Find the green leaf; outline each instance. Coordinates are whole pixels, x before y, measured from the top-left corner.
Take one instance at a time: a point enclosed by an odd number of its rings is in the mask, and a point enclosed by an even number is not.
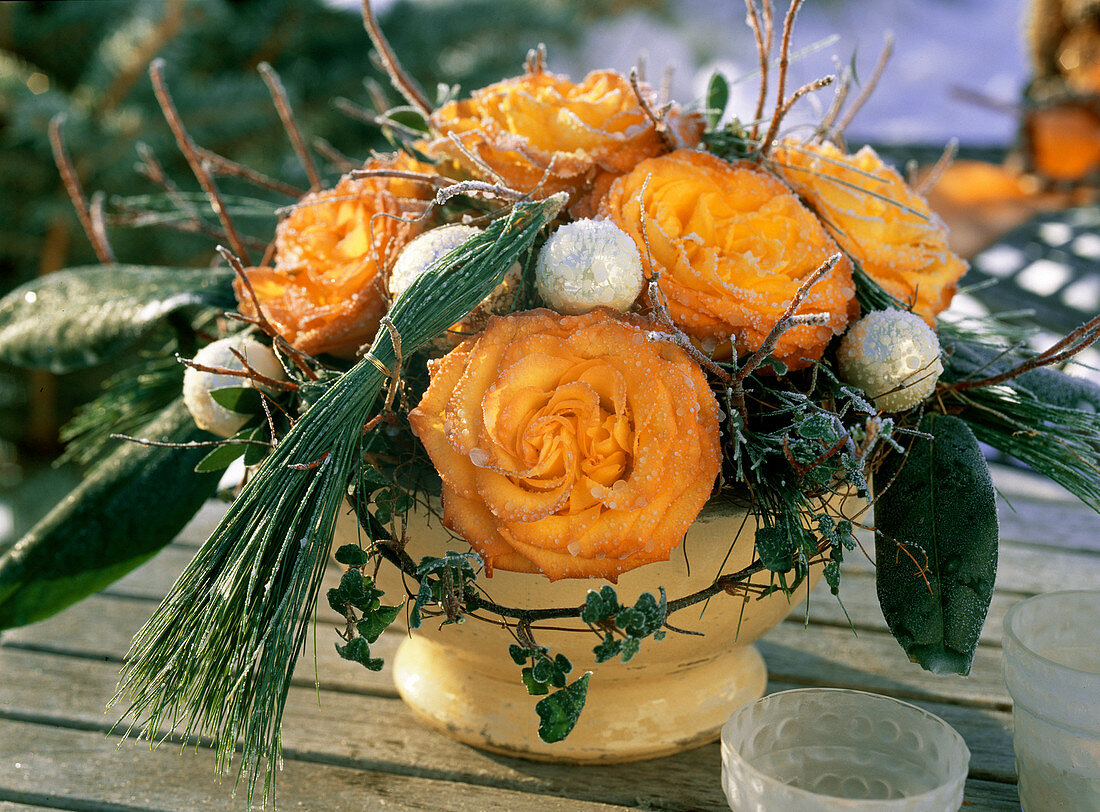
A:
[[[609,632],[600,644],[593,649],[597,663],[603,663],[617,656],[622,651],[622,641],[615,639]]]
[[[228,443],[218,445],[198,462],[194,469],[196,473],[202,473],[222,471],[234,461],[245,453],[246,445],[239,443]]]
[[[591,590],[586,594],[585,607],[581,616],[582,620],[587,623],[595,623],[615,616],[620,610],[615,589],[609,585],[604,585],[599,592]]]
[[[428,124],[423,114],[417,109],[410,107],[397,107],[391,109],[386,112],[383,118],[391,120],[398,124],[424,133],[428,133]]]
[[[760,526],[755,533],[756,552],[764,566],[774,572],[785,572],[791,569],[794,563],[793,554],[793,548],[790,542],[785,527],[774,526]]]
[[[590,671],[565,688],[559,690],[539,701],[535,707],[540,719],[538,733],[541,740],[548,743],[553,743],[565,739],[575,726],[585,703]]]
[[[527,662],[528,656],[527,650],[516,644],[511,644],[509,647],[509,654],[517,666],[518,665],[523,665]]]
[[[375,642],[378,638],[395,620],[404,606],[404,602],[393,606],[381,605],[367,614],[356,626],[359,633],[371,643]]]
[[[261,396],[258,390],[251,386],[228,386],[210,390],[209,394],[216,403],[233,412],[250,415],[258,413],[262,410]]]
[[[26,624],[49,616],[108,585],[151,557],[174,537],[213,493],[219,478],[216,474],[194,474],[193,469],[207,449],[152,447],[126,442],[91,470],[84,481],[0,558],[0,629]],[[176,444],[208,439],[210,435],[197,428],[181,399],[161,411],[140,435],[147,438]]]
[[[640,650],[640,646],[641,642],[640,638],[632,636],[628,636],[623,640],[621,653],[623,663],[629,662]]]
[[[544,682],[539,680],[534,676],[534,671],[532,667],[524,667],[521,672],[521,678],[527,690],[529,695],[544,695],[550,692],[545,680]]]
[[[244,463],[247,467],[259,464],[271,452],[271,447],[268,442],[268,428],[266,424],[262,424],[247,430],[243,437],[250,442],[244,444]]]
[[[52,273],[19,287],[0,300],[0,361],[19,366],[43,368],[60,373],[100,364],[136,342],[170,314],[189,307],[208,306],[230,309],[236,306],[231,287],[233,272],[223,269],[186,269],[116,265],[75,268]]]
[[[906,457],[894,454],[885,459],[874,479],[885,488],[875,501],[877,589],[882,612],[893,634],[911,659],[934,673],[968,674],[993,591],[996,569],[998,537],[994,490],[983,454],[966,422],[950,415],[929,414],[921,421],[920,430],[933,436],[933,440],[915,439]]]
[[[711,75],[708,85],[706,95],[706,116],[709,128],[713,129],[718,123],[725,111],[729,100],[729,85],[724,75],[717,71]]]
[[[815,412],[796,423],[796,430],[801,437],[808,439],[821,440],[831,444],[836,442],[838,438],[836,420],[833,415],[820,412]]]
[[[346,660],[357,662],[361,664],[370,671],[380,671],[384,665],[384,660],[380,658],[371,658],[368,641],[361,637],[356,637],[342,647],[337,643],[335,647],[340,657]]]
[[[357,544],[344,544],[335,552],[335,560],[342,565],[352,567],[361,567],[370,561],[370,555]]]

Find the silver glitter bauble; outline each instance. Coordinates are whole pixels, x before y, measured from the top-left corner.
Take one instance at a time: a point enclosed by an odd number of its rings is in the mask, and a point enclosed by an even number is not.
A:
[[[931,395],[943,370],[939,343],[933,330],[916,314],[900,310],[872,311],[851,326],[841,341],[837,354],[841,379],[862,389],[871,397],[877,409],[886,412],[899,412],[915,407]]]
[[[632,239],[610,221],[578,220],[558,228],[545,243],[536,261],[535,274],[536,287],[540,296],[551,308],[564,315],[580,315],[602,305],[624,313],[631,307],[641,292],[644,282],[640,255]]]

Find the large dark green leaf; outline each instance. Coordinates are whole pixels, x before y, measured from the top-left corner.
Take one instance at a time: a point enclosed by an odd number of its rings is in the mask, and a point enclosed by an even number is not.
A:
[[[536,710],[540,719],[538,733],[541,740],[550,743],[561,741],[570,733],[575,726],[586,701],[590,671],[569,685],[547,696],[536,704]]]
[[[111,583],[152,556],[177,534],[214,490],[220,477],[216,474],[195,474],[193,468],[209,449],[150,447],[127,442],[94,468],[84,481],[0,558],[0,629],[22,625],[45,618]],[[211,437],[197,428],[181,400],[165,408],[142,433],[145,438],[181,444]]]
[[[166,316],[183,308],[206,305],[224,308],[233,308],[232,273],[224,269],[183,269],[119,265],[74,268],[49,274],[19,287],[0,300],[0,360],[18,366],[45,368],[61,373],[101,363],[136,342]]]
[[[880,490],[875,503],[877,589],[881,608],[891,631],[911,659],[934,673],[968,673],[993,591],[996,570],[998,538],[994,491],[978,442],[965,422],[954,416],[928,414],[919,427],[933,439],[916,438],[904,459],[896,453],[886,460],[874,477]]]

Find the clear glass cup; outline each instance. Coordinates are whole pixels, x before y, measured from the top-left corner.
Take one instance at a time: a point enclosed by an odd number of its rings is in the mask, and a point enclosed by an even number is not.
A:
[[[943,720],[911,704],[875,694],[841,689],[797,689],[769,695],[736,711],[723,728],[721,738],[723,788],[731,809],[740,812],[870,810],[885,812],[957,810],[961,806],[970,753],[961,736]]]
[[[1038,595],[1012,606],[1004,620],[1004,677],[1013,701],[1014,741],[1021,804],[1024,811],[1064,809],[1069,810],[1100,809],[1100,591],[1064,591]]]

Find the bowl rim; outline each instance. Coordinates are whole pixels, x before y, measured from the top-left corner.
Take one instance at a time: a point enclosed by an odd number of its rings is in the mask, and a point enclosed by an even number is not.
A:
[[[1083,596],[1090,596],[1096,601],[1100,601],[1100,590],[1078,590],[1056,590],[1037,594],[1016,602],[1006,613],[1003,622],[1003,633],[1012,643],[1040,662],[1071,674],[1083,675],[1094,680],[1100,680],[1100,672],[1082,669],[1070,666],[1039,653],[1030,645],[1024,642],[1013,628],[1013,621],[1026,609],[1060,598]],[[1007,648],[1005,650],[1004,663],[1008,664]]]
[[[913,804],[943,791],[945,787],[964,784],[968,776],[971,753],[965,740],[957,730],[940,717],[914,704],[889,696],[861,690],[829,687],[807,687],[774,692],[764,696],[739,708],[721,728],[721,752],[724,767],[730,759],[736,759],[750,775],[772,785],[779,784],[796,798],[808,801],[832,798],[843,801],[849,809],[889,810],[892,805]],[[892,800],[872,799],[852,799],[824,794],[785,784],[774,776],[760,770],[744,758],[727,740],[727,729],[733,719],[751,707],[775,697],[802,694],[831,694],[839,694],[895,704],[917,712],[927,720],[937,723],[950,734],[951,740],[960,747],[966,758],[962,765],[952,769],[947,779],[935,787],[918,794]]]

